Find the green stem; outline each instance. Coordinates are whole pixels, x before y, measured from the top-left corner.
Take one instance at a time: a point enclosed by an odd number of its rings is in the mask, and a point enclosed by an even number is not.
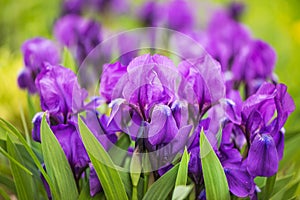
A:
[[[149,173],[145,173],[144,176],[144,186],[143,191],[144,189],[144,195],[145,195],[148,189],[149,177]]]
[[[133,186],[132,191],[132,200],[138,200],[138,193],[137,186]]]

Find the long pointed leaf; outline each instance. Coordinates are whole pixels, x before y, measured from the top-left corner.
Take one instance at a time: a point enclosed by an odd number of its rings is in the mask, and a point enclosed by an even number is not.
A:
[[[109,199],[127,200],[128,198],[125,189],[124,184],[123,184],[119,173],[114,166],[113,162],[103,147],[97,140],[95,137],[84,123],[80,117],[78,117],[78,123],[80,131],[81,136],[85,147],[97,174],[103,188],[106,198]]]
[[[143,200],[162,199],[167,199],[167,198],[169,194],[172,190],[174,188],[176,179],[176,175],[178,172],[179,164],[177,164],[171,169],[156,181],[152,184],[143,199]]]
[[[26,200],[30,200],[35,199],[35,194],[34,196],[35,191],[33,185],[33,179],[32,175],[30,175],[22,169],[21,170],[20,165],[15,164],[15,162],[11,162],[11,167],[14,180],[18,196],[19,199]],[[7,149],[9,154],[22,165],[23,164],[23,160],[21,156],[16,147],[10,139],[8,136],[7,141]]]
[[[43,155],[46,168],[48,174],[55,185],[57,190],[59,191],[60,199],[71,199],[69,200],[77,199],[78,193],[75,180],[72,171],[65,155],[60,145],[46,121],[45,114],[42,119],[41,128],[41,142]]]
[[[202,129],[200,136],[200,154],[205,185],[206,197],[209,200],[219,199],[221,200],[230,199],[229,191],[228,186],[227,180],[223,169],[221,164],[219,160],[211,146]]]
[[[12,125],[8,122],[1,118],[0,119],[0,127],[17,137],[21,143],[22,143],[29,154],[33,160],[35,164],[38,168],[44,177],[49,186],[51,190],[52,191],[56,191],[53,193],[53,197],[56,199],[58,198],[58,195],[50,178],[43,168],[38,158],[32,149],[27,143],[22,134]]]
[[[189,155],[186,148],[185,150],[182,157],[179,167],[177,176],[175,186],[183,185],[184,186],[186,185],[188,174],[188,165],[189,161],[190,157],[189,159]]]

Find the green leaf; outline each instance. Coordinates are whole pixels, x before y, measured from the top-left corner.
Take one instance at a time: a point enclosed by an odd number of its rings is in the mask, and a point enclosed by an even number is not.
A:
[[[140,156],[139,153],[135,152],[134,152],[131,160],[130,167],[130,175],[133,187],[132,190],[132,200],[137,200],[138,198],[138,189],[137,187],[139,182],[142,169],[142,165],[140,160]]]
[[[1,147],[0,148],[0,153],[1,153],[5,156],[13,163],[21,169],[28,174],[32,176],[32,173],[24,166],[20,163],[12,156],[8,153]]]
[[[294,174],[290,174],[292,175],[286,175],[288,176],[282,177],[277,179],[274,186],[273,193],[272,195],[274,195],[278,192],[283,188],[288,185],[288,182],[289,184],[294,176]]]
[[[185,148],[181,161],[179,167],[177,176],[175,186],[183,185],[184,186],[186,185],[188,174],[188,166],[189,160],[190,158],[186,148]]]
[[[75,74],[77,70],[77,68],[76,62],[72,54],[68,49],[67,47],[64,47],[63,57],[63,61],[62,65],[67,68],[68,68],[74,72]]]
[[[11,192],[16,193],[16,190],[15,185],[12,179],[9,177],[3,174],[2,173],[1,171],[0,176],[0,184],[4,185],[4,186],[10,190]]]
[[[107,199],[115,199],[124,200],[128,199],[125,188],[119,173],[116,169],[113,162],[106,151],[103,147],[98,141],[81,119],[81,117],[78,117],[78,123],[80,131],[81,136],[85,147],[97,174],[103,188],[105,195]]]
[[[279,199],[288,199],[293,197],[294,196],[300,181],[298,180],[296,180],[291,182],[286,186],[284,187],[274,195],[270,198],[273,200],[274,198],[274,200]]]
[[[33,177],[26,172],[22,168],[21,170],[20,165],[15,164],[15,162],[11,162],[11,168],[16,188],[18,196],[19,199],[30,200],[35,199],[35,192],[33,184]],[[7,149],[9,154],[17,161],[23,165],[24,165],[23,160],[20,153],[18,151],[16,147],[10,139],[8,136],[7,141]]]
[[[33,119],[34,116],[36,112],[36,110],[32,97],[28,92],[27,94],[27,103],[29,115],[29,119]]]
[[[177,164],[171,169],[156,181],[152,184],[143,199],[143,200],[162,199],[167,199],[167,198],[169,194],[175,186],[176,176],[178,172],[179,164]]]
[[[78,193],[75,180],[72,171],[65,155],[60,145],[49,126],[44,115],[42,119],[41,126],[41,139],[42,151],[47,172],[49,175],[52,181],[55,185],[56,189],[59,193],[60,199],[71,199],[69,200],[77,199]]]
[[[0,119],[0,127],[10,133],[14,136],[17,137],[24,147],[29,154],[35,164],[44,177],[49,186],[51,191],[55,191],[55,189],[53,184],[48,175],[45,171],[40,162],[38,157],[37,156],[34,152],[32,148],[28,145],[22,134],[12,125],[8,122],[1,118]],[[53,198],[56,199],[58,199],[58,194],[55,192],[53,194]]]
[[[193,188],[193,185],[186,186],[182,185],[177,185],[179,186],[176,186],[173,193],[172,200],[183,200],[189,195]]]
[[[228,186],[227,180],[223,169],[221,164],[219,160],[211,146],[203,131],[204,130],[201,130],[200,139],[200,154],[205,186],[206,196],[208,200],[220,199],[230,199],[229,191]]]
[[[140,176],[142,169],[140,160],[140,156],[139,153],[134,152],[131,160],[130,167],[130,174],[132,182],[132,185],[136,187],[138,184],[140,177]]]
[[[276,174],[272,176],[267,178],[266,184],[262,190],[262,195],[263,199],[268,199],[270,198],[273,191],[274,185],[275,185],[276,177],[277,174]]]

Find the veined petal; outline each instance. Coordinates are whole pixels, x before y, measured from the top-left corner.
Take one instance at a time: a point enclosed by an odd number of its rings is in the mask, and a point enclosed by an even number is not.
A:
[[[251,144],[247,160],[247,168],[249,172],[253,177],[260,176],[264,176],[269,177],[273,175],[277,172],[279,160],[278,159],[278,155],[275,143],[273,139],[270,135],[266,134],[257,134]]]

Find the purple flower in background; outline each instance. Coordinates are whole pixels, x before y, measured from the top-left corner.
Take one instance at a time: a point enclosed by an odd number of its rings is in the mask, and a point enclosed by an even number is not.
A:
[[[110,11],[114,13],[115,14],[121,14],[127,11],[128,11],[129,7],[128,2],[127,0],[88,0],[88,3],[91,8],[91,9],[95,9],[101,12],[105,12]]]
[[[245,9],[245,4],[241,2],[231,2],[228,7],[228,12],[231,18],[237,21],[238,21],[243,13],[244,13]]]
[[[54,33],[58,41],[62,44],[66,46],[71,49],[75,56],[79,65],[82,63],[87,56],[102,40],[102,34],[100,25],[96,22],[91,20],[85,19],[75,15],[67,15],[57,21],[54,28]]]
[[[74,14],[79,14],[77,15],[81,14],[85,3],[83,0],[64,0],[63,4],[62,13],[63,15]]]
[[[175,30],[183,32],[188,31],[193,28],[195,23],[194,20],[194,15],[192,7],[187,1],[183,0],[173,0],[167,4],[167,27]]]
[[[42,38],[34,38],[26,41],[22,46],[22,51],[24,58],[24,63],[25,67],[20,73],[18,77],[18,83],[19,87],[23,89],[27,89],[31,93],[35,93],[37,92],[35,84],[35,80],[37,76],[44,67],[44,65],[48,63],[54,65],[60,63],[60,58],[59,51],[57,47],[52,41]]]
[[[266,43],[262,41],[258,40],[253,40],[243,47],[237,55],[233,62],[232,66],[233,78],[236,81],[244,81],[247,86],[247,96],[254,94],[259,87],[264,81],[268,79],[272,79],[274,69],[276,60],[276,55],[273,49]],[[256,85],[255,82],[261,83]]]
[[[236,55],[238,55],[242,47],[248,44],[250,40],[250,34],[248,30],[241,24],[232,19],[228,14],[228,13],[222,10],[223,11],[216,12],[213,16],[211,20],[208,25],[207,33],[208,37],[208,42],[204,45],[206,49],[214,58],[220,62],[222,69],[222,71],[226,71],[231,69],[232,62],[234,61]]]
[[[157,26],[161,23],[164,18],[164,12],[162,11],[163,7],[162,5],[155,1],[146,1],[142,6],[139,11],[138,15],[144,26],[149,26],[153,27]]]

